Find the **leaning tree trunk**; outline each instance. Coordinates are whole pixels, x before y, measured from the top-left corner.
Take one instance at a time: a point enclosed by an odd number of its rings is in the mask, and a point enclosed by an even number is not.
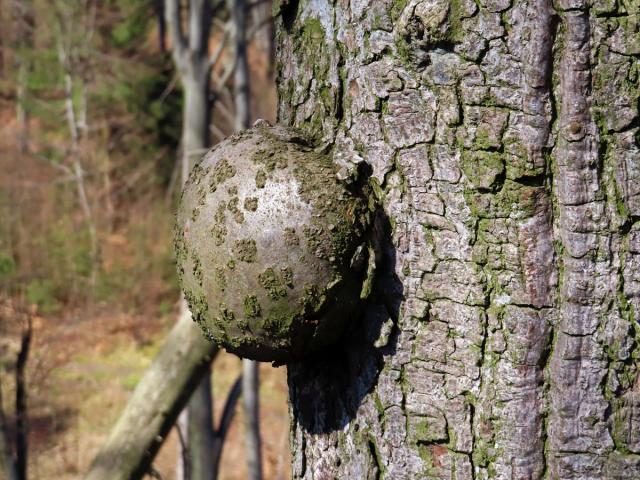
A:
[[[640,288],[640,132],[639,111],[640,40],[638,0],[556,0],[481,0],[385,0],[340,2],[302,0],[283,3],[278,13],[279,121],[300,127],[334,152],[335,161],[347,169],[362,161],[382,207],[376,231],[379,255],[374,293],[343,345],[323,358],[289,366],[294,479],[549,478],[569,479],[640,478],[640,383],[638,379]]]

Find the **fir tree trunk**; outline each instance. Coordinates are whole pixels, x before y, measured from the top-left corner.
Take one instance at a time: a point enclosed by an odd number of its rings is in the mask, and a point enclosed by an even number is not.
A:
[[[414,0],[292,1],[278,7],[279,121],[300,127],[334,152],[335,161],[348,169],[360,161],[368,167],[383,210],[376,229],[380,253],[374,291],[343,345],[322,357],[288,366],[292,423],[293,479],[485,479],[569,479],[640,478],[640,386],[638,380],[638,322],[640,309],[640,21],[638,0],[516,0]]]

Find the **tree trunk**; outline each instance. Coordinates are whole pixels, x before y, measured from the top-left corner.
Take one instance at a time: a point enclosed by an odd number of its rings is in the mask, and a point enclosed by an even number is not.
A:
[[[216,466],[214,462],[214,456],[215,440],[213,427],[211,371],[209,367],[190,399],[188,405],[187,425],[188,431],[188,444],[190,473],[188,478],[195,480],[203,479],[210,480],[216,478]]]
[[[28,392],[26,373],[26,369],[30,351],[32,338],[32,321],[29,316],[27,325],[22,331],[20,349],[17,356],[16,363],[16,371],[15,375],[16,381],[16,399],[15,403],[16,415],[16,432],[15,441],[16,455],[15,468],[18,479],[25,480],[28,478],[28,437],[29,433],[28,410],[27,402]]]
[[[363,161],[382,207],[375,230],[379,254],[374,291],[343,344],[322,357],[288,366],[292,424],[293,478],[484,479],[569,479],[640,478],[640,383],[638,379],[638,322],[640,309],[640,131],[639,111],[640,38],[637,0],[583,2],[579,0],[468,1],[386,0],[339,2],[301,0],[281,4],[278,20],[279,121],[299,127],[333,150],[335,161],[349,168]]]
[[[240,131],[249,128],[251,123],[249,70],[248,63],[247,40],[247,18],[246,20],[247,6],[245,0],[228,0],[228,7],[231,13],[231,18],[233,33],[233,56],[235,60],[234,81],[235,130]]]
[[[0,383],[0,473],[2,473],[4,478],[8,480],[19,480],[18,474],[16,470],[15,460],[11,450],[11,442],[7,433],[7,428],[2,399],[2,393],[1,389],[2,385]]]
[[[182,9],[181,2],[177,0],[165,0],[164,9],[166,23],[171,37],[173,59],[179,73],[184,93],[182,140],[182,186],[186,182],[191,168],[204,153],[209,144],[209,127],[211,104],[209,97],[210,89],[210,65],[208,47],[212,18],[211,4],[205,0],[190,0],[187,4],[188,30],[183,32]],[[214,438],[210,375],[206,374],[201,379],[189,402],[184,421],[187,425],[185,443],[188,451],[182,451],[180,461],[188,465],[189,474],[187,479],[183,468],[177,468],[177,475],[185,475],[185,480],[208,480],[214,477],[216,469],[214,462]],[[189,311],[183,297],[181,303],[181,318]],[[189,456],[188,460],[183,460],[186,452]]]
[[[188,412],[185,412],[187,428],[186,437],[189,471],[189,475],[182,478],[186,480],[206,480],[214,478],[216,469],[213,452],[215,439],[214,439],[210,367],[208,373],[204,375],[188,403]],[[183,186],[193,165],[203,154],[208,144],[208,128],[210,107],[208,97],[208,76],[201,78],[185,75],[183,79],[184,93],[184,104],[182,142],[183,147],[182,180]],[[184,297],[181,301],[181,310],[189,312]]]
[[[209,145],[209,122],[210,118],[209,81],[208,75],[194,75],[183,79],[184,96],[182,142],[183,151],[182,184],[184,185],[193,166],[204,154]]]
[[[242,389],[242,393],[245,417],[245,446],[247,458],[248,476],[248,480],[262,480],[262,465],[259,404],[259,363],[243,358]]]
[[[24,0],[12,0],[11,5],[12,18],[15,38],[13,43],[14,53],[14,65],[16,73],[16,119],[19,127],[18,142],[19,151],[23,154],[28,153],[29,147],[29,130],[30,114],[28,85],[32,67],[31,59],[35,26],[35,21],[32,2]]]
[[[250,127],[251,123],[250,98],[250,86],[246,32],[247,20],[247,8],[245,0],[228,0],[227,4],[230,11],[233,33],[233,55],[235,61],[233,93],[235,112],[234,126],[236,131],[241,131]],[[242,392],[245,417],[245,447],[247,459],[248,480],[262,480],[262,465],[259,406],[259,366],[257,362],[247,359],[243,359]]]

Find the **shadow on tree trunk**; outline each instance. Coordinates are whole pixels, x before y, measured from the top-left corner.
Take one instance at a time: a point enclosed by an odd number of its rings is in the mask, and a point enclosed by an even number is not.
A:
[[[391,240],[391,223],[381,208],[376,214],[372,235],[376,253],[376,275],[372,292],[362,305],[361,314],[353,319],[353,324],[340,343],[317,353],[301,362],[288,364],[288,381],[292,410],[296,416],[291,421],[299,424],[311,434],[323,434],[343,429],[355,416],[362,401],[377,383],[378,375],[383,365],[383,358],[394,355],[396,351],[397,333],[396,323],[403,298],[402,283],[395,273],[396,253]]]

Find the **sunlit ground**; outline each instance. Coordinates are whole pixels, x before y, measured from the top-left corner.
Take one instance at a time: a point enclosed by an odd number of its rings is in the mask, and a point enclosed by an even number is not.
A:
[[[79,318],[62,320],[52,317],[34,317],[34,354],[30,363],[30,447],[29,468],[31,479],[76,479],[87,470],[92,458],[114,424],[141,376],[149,365],[173,319],[172,315],[150,320],[128,315],[103,312],[86,319]],[[265,479],[289,479],[288,427],[286,373],[284,368],[274,369],[268,364],[261,364],[261,417]],[[242,409],[240,404],[223,451],[220,478],[229,480],[246,478]],[[213,376],[215,415],[219,418],[229,389],[241,370],[241,361],[234,356],[222,351],[214,361]],[[152,465],[165,479],[173,478],[178,454],[177,436],[173,431]],[[4,397],[9,400],[12,391],[4,391]],[[5,375],[3,385],[12,384]]]

